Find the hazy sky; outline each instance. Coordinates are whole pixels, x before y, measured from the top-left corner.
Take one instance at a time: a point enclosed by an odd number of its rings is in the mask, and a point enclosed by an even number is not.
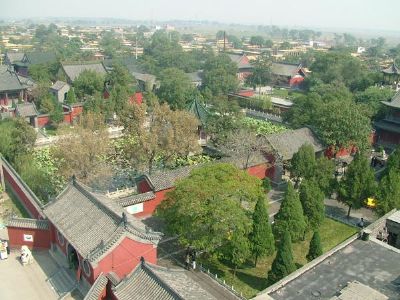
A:
[[[170,20],[174,19],[187,20],[206,20],[232,23],[253,24],[266,24],[285,25],[293,27],[298,26],[327,28],[331,27],[340,28],[400,30],[400,0],[269,0],[139,0],[0,0],[0,17],[21,17],[25,18],[34,17],[106,17],[125,18],[137,20]]]

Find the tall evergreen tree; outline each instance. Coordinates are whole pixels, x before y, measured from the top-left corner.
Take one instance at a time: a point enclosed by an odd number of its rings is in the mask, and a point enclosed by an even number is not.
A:
[[[376,183],[373,171],[370,167],[369,163],[366,157],[360,154],[357,154],[352,162],[349,166],[348,170],[340,183],[338,193],[338,200],[348,206],[348,213],[347,215],[349,218],[352,207],[358,209],[362,207],[364,201],[375,192]]]
[[[264,198],[260,197],[257,202],[255,208],[253,215],[253,225],[252,232],[250,236],[251,247],[252,253],[255,258],[255,265],[256,267],[258,258],[263,256],[270,255],[275,251],[274,238],[269,220],[268,210]]]
[[[308,253],[306,257],[308,261],[311,261],[319,256],[323,254],[322,245],[321,246],[320,236],[318,231],[314,231],[314,233],[310,242],[309,252]]]
[[[73,104],[77,102],[76,96],[74,90],[74,89],[72,86],[69,91],[67,93],[66,100],[65,100],[67,104]]]
[[[314,149],[311,144],[303,144],[300,148],[293,156],[291,163],[291,169],[290,167],[291,175],[296,179],[296,186],[297,186],[301,178],[308,178],[312,177],[315,169],[316,163]]]
[[[391,210],[395,208],[400,209],[400,175],[399,171],[394,168],[388,172],[388,174],[383,177],[379,185],[378,194],[378,198],[376,210],[379,215],[383,215]]]
[[[300,191],[300,199],[307,224],[308,229],[316,230],[321,224],[324,219],[325,214],[324,199],[324,194],[315,182],[311,180],[304,180],[301,184]]]
[[[289,183],[283,200],[280,208],[278,212],[275,217],[274,230],[277,235],[274,236],[281,236],[287,229],[290,234],[293,241],[298,241],[303,238],[306,227],[306,222],[303,213],[303,209],[299,198],[299,194],[295,191],[291,183]]]
[[[286,229],[282,236],[282,238],[279,244],[277,254],[272,264],[271,270],[268,273],[268,279],[271,283],[276,282],[283,278],[291,273],[296,270],[296,267],[293,259],[293,255],[291,239],[290,234]]]

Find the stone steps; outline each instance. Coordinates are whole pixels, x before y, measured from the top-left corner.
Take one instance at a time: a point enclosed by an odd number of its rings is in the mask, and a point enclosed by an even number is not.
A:
[[[59,299],[62,299],[69,295],[76,287],[76,283],[69,273],[69,271],[61,267],[51,276],[47,280],[59,297]]]

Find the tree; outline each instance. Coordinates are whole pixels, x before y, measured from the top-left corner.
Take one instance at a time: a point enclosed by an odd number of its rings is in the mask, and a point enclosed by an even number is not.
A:
[[[328,196],[331,194],[336,182],[334,176],[335,168],[335,164],[333,160],[331,160],[324,156],[322,156],[318,158],[317,157],[313,176],[311,179],[316,182],[318,186],[325,195]]]
[[[52,153],[59,162],[58,167],[62,176],[69,178],[74,175],[80,180],[86,183],[92,183],[103,178],[111,173],[105,159],[110,153],[111,149],[108,142],[109,136],[105,126],[103,117],[101,115],[89,112],[81,117],[79,125],[74,127],[73,131],[68,131],[61,135]]]
[[[235,279],[237,267],[243,264],[251,255],[249,239],[247,237],[247,232],[240,230],[234,230],[231,238],[226,246],[226,250],[225,258],[231,261],[234,266],[233,276]]]
[[[12,163],[16,162],[18,158],[30,152],[33,148],[36,138],[36,132],[24,119],[20,118],[17,118],[9,120],[4,120],[0,122],[0,152],[8,161]]]
[[[236,75],[237,71],[237,67],[226,54],[220,54],[210,58],[206,61],[204,65],[203,80],[203,85],[211,91],[213,95],[225,95],[229,92],[234,92],[238,87],[238,81]]]
[[[254,87],[259,87],[264,86],[272,81],[272,74],[271,67],[272,63],[270,55],[267,53],[263,53],[257,57],[252,74],[251,74],[247,77],[246,78],[246,83]]]
[[[195,153],[199,151],[198,136],[197,132],[198,126],[198,121],[193,115],[186,111],[172,111],[166,103],[161,105],[156,102],[146,116],[146,104],[139,105],[135,103],[129,105],[123,115],[121,115],[121,121],[124,126],[126,139],[127,142],[125,151],[127,158],[133,162],[139,170],[146,170],[150,173],[153,171],[154,163],[157,157],[161,158],[164,164],[168,164],[174,156],[187,156],[191,153]]]
[[[400,172],[400,147],[398,146],[389,157],[387,161],[386,168],[386,174],[390,173],[388,172],[392,170],[393,170],[397,172]]]
[[[225,31],[221,30],[219,30],[216,34],[216,39],[219,40],[223,39],[225,34]]]
[[[65,102],[68,104],[73,104],[77,103],[77,100],[75,94],[74,89],[72,86],[69,91],[68,90]]]
[[[306,226],[306,222],[304,216],[303,209],[300,201],[298,192],[295,191],[291,183],[289,181],[285,195],[283,199],[279,210],[277,214],[275,215],[274,230],[276,232],[276,236],[281,236],[285,231],[289,231],[289,232],[292,237],[293,241],[298,241],[303,239]]]
[[[50,119],[54,124],[58,124],[62,122],[64,119],[63,110],[62,105],[55,100],[55,105],[53,111],[50,112]]]
[[[28,70],[29,75],[33,80],[43,82],[50,82],[52,78],[52,76],[50,73],[49,69],[46,65],[40,64],[36,64],[34,65],[29,65]]]
[[[79,98],[83,98],[85,95],[89,95],[93,96],[96,92],[102,92],[104,87],[104,76],[101,75],[91,70],[85,70],[75,79],[73,85],[75,89],[76,94]]]
[[[375,190],[376,184],[373,170],[372,170],[366,157],[360,154],[357,154],[352,162],[349,166],[347,171],[339,184],[338,195],[338,200],[348,206],[348,212],[347,217],[349,217],[352,208],[358,209],[362,207],[364,202],[369,196],[373,195]]]
[[[235,49],[239,49],[243,47],[243,43],[242,42],[237,36],[233,35],[228,35],[228,41],[232,44]]]
[[[292,46],[288,41],[284,41],[284,42],[280,44],[279,48],[283,50],[291,49],[292,47]]]
[[[365,115],[360,107],[352,102],[336,100],[322,105],[320,110],[315,117],[315,130],[325,144],[334,146],[338,149],[342,147],[356,146],[357,148],[362,150],[368,148],[368,140],[371,130],[371,123],[369,118]]]
[[[106,56],[113,58],[116,54],[121,48],[122,47],[121,42],[117,37],[116,39],[114,32],[107,31],[102,33],[102,37],[99,43],[103,50]]]
[[[247,169],[253,157],[260,153],[265,147],[266,142],[264,137],[257,136],[254,132],[245,128],[241,128],[230,132],[220,148],[225,153],[240,160],[241,166],[242,168]]]
[[[251,36],[250,40],[250,44],[253,45],[255,45],[261,47],[265,44],[265,39],[261,36]]]
[[[269,220],[269,216],[267,207],[264,199],[260,198],[257,202],[255,208],[252,218],[253,220],[253,226],[252,231],[250,235],[251,249],[253,255],[255,259],[255,266],[257,266],[257,262],[258,258],[273,254],[275,250],[274,238]]]
[[[271,270],[268,273],[268,280],[271,284],[280,280],[296,270],[296,267],[293,259],[293,255],[291,237],[289,231],[285,230],[282,234],[282,238],[280,242],[278,247],[277,254],[272,264]]]
[[[158,90],[157,94],[160,99],[167,102],[171,108],[176,109],[182,109],[186,108],[187,104],[194,92],[194,88],[192,84],[187,76],[183,71],[176,68],[168,68],[163,71],[160,75],[160,87]]]
[[[318,231],[314,231],[312,238],[310,242],[309,251],[306,257],[308,261],[311,261],[323,254],[323,251],[320,239],[320,236]]]
[[[387,213],[393,209],[400,209],[400,174],[398,170],[392,169],[382,178],[379,184],[379,187],[377,195],[377,205],[376,210],[379,215],[383,215]]]
[[[362,92],[358,92],[355,97],[356,102],[363,106],[366,110],[368,114],[368,117],[373,118],[383,116],[384,112],[384,107],[381,102],[384,101],[389,101],[393,97],[394,93],[393,89],[388,88],[384,88],[372,86],[368,88]]]
[[[312,178],[316,167],[315,154],[313,146],[310,144],[303,144],[299,149],[293,156],[291,160],[291,164],[290,168],[291,176],[296,179],[296,187],[302,178]]]
[[[50,94],[49,93],[46,97],[42,98],[40,102],[40,106],[39,108],[42,113],[47,114],[48,114],[54,111],[55,107],[55,104]]]
[[[300,199],[305,217],[306,217],[307,228],[313,230],[317,230],[322,223],[325,217],[324,195],[320,188],[318,187],[317,183],[312,180],[303,180],[300,187]]]
[[[247,237],[251,229],[251,221],[249,215],[249,211],[260,197],[265,201],[265,195],[261,186],[261,182],[258,178],[254,177],[230,164],[216,163],[193,169],[189,176],[179,181],[176,185],[175,189],[168,193],[166,199],[158,206],[157,214],[166,221],[168,232],[178,235],[181,243],[187,245],[191,245],[206,252],[227,255],[233,250],[230,246],[233,238]],[[242,241],[236,240],[232,241],[241,245]]]
[[[220,146],[224,144],[228,138],[229,135],[237,130],[241,127],[241,121],[243,116],[237,103],[233,101],[229,101],[226,97],[215,97],[212,102],[212,106],[210,110],[210,113],[206,121],[206,132],[210,135],[210,139],[212,143],[216,146]]]

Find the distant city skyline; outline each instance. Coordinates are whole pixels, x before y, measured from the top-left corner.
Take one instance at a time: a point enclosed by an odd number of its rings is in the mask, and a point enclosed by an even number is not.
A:
[[[280,26],[297,27],[330,28],[338,28],[400,31],[400,21],[397,16],[400,9],[400,1],[392,0],[306,0],[301,1],[285,0],[278,1],[264,0],[233,1],[223,0],[151,0],[147,1],[123,0],[106,1],[102,0],[73,0],[56,2],[52,0],[16,0],[7,2],[7,5],[1,5],[0,18],[26,18],[59,17],[94,18],[117,18],[135,20],[164,21],[173,20],[200,20],[217,21],[223,23],[252,24],[267,25],[271,24]]]

